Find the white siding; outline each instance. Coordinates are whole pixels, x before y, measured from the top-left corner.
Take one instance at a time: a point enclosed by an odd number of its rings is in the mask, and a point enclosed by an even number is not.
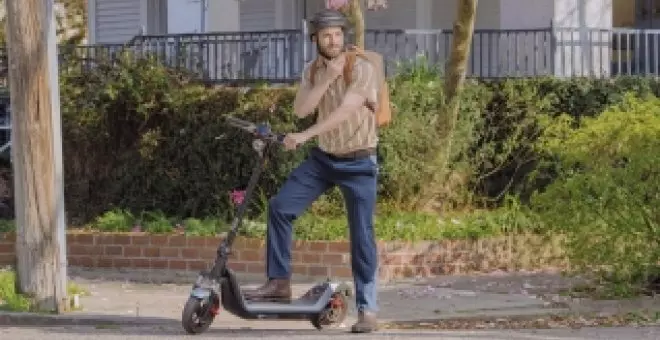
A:
[[[236,0],[208,0],[208,9],[206,23],[206,32],[232,32],[240,30],[240,2]]]
[[[475,29],[496,29],[500,28],[500,0],[487,0],[478,2],[475,24]],[[433,9],[432,28],[437,29],[452,29],[457,13],[456,0],[433,0]],[[517,7],[504,9],[512,13],[517,11]],[[517,12],[515,16],[521,16]],[[542,1],[553,1],[551,0],[539,0]]]
[[[366,26],[370,29],[413,29],[417,27],[416,7],[416,0],[389,0],[389,7],[387,10],[375,11],[366,11],[365,20]],[[285,14],[285,20],[289,22],[289,18],[293,18],[294,24],[290,24],[291,28],[299,28],[303,18],[307,20],[313,17],[316,12],[323,9],[325,0],[306,0],[306,4],[301,3],[303,0],[291,1],[293,0],[278,0],[293,3],[287,7],[296,6],[300,7],[291,12],[295,15]],[[303,10],[306,10],[306,14]]]
[[[275,4],[274,0],[242,0],[240,6],[240,31],[266,31],[275,29],[276,25],[276,21]]]
[[[140,0],[95,0],[94,19],[95,43],[123,43],[131,39],[140,32],[141,14],[141,7]]]
[[[365,22],[368,29],[413,29],[417,28],[417,20],[416,1],[406,0],[389,0],[389,9],[377,11],[366,11]]]
[[[307,0],[307,6],[306,4],[307,14],[307,19],[309,19],[317,12],[325,8],[325,0]]]
[[[547,0],[500,0],[501,4],[501,29],[527,29],[546,28],[550,26],[554,16],[554,2]],[[524,12],[524,16],[519,14]]]
[[[201,15],[202,11],[201,6],[201,1],[179,0],[159,0],[162,1],[167,1],[167,33],[173,34],[190,33],[198,33],[202,32],[201,24],[202,20]]]
[[[583,0],[579,1],[573,0],[555,0],[554,13],[554,24],[559,27],[575,27],[608,28],[612,28],[612,0]]]

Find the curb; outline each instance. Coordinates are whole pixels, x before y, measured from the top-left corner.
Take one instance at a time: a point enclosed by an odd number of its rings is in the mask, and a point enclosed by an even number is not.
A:
[[[381,326],[385,329],[398,330],[449,330],[502,329],[562,329],[569,328],[629,326],[633,325],[637,327],[652,326],[659,326],[660,322],[656,320],[642,320],[638,321],[627,319],[628,313],[612,313],[608,314],[591,312],[591,313],[567,312],[554,312],[545,314],[507,315],[497,316],[475,315],[460,317],[435,318],[422,320],[390,321],[382,322]]]
[[[8,312],[0,311],[0,326],[31,326],[35,327],[54,326],[90,326],[94,327],[113,326],[180,326],[180,321],[175,319],[151,317],[81,314],[75,313],[55,315],[51,314]],[[454,315],[443,317],[423,319],[409,319],[405,320],[387,319],[380,321],[381,326],[392,329],[414,329],[431,325],[441,325],[447,323],[469,324],[494,322],[494,323],[527,321],[546,317],[565,317],[572,314],[567,312],[556,311],[547,313],[536,313],[520,315],[503,315],[499,316],[487,315],[468,315],[464,316]]]
[[[525,321],[536,320],[542,318],[562,318],[579,315],[579,313],[569,311],[555,310],[551,310],[547,312],[523,313],[512,313],[508,314],[504,313],[500,314],[480,314],[478,313],[466,315],[451,315],[443,317],[411,319],[398,319],[385,320],[381,323],[392,325],[406,326],[422,324],[437,324],[447,322],[464,322],[468,323],[481,322],[504,322]]]
[[[151,317],[131,317],[107,315],[71,314],[62,314],[58,315],[52,314],[26,313],[6,312],[0,312],[0,326],[152,326],[179,325],[179,321],[174,319]]]

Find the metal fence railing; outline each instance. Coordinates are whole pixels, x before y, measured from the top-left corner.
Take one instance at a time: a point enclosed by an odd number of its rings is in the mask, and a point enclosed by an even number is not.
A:
[[[466,76],[477,78],[531,77],[536,76],[608,78],[625,75],[660,76],[660,30],[632,29],[559,28],[555,27],[526,30],[475,30]],[[104,44],[80,46],[60,46],[59,53],[60,72],[66,72],[77,66],[85,70],[93,68],[103,59],[117,59],[122,51],[131,51],[135,57],[149,55],[166,65],[186,69],[196,74],[201,80],[212,83],[249,83],[257,81],[276,83],[291,83],[298,80],[305,64],[315,58],[316,51],[304,30],[278,30],[280,31],[191,34],[152,36],[138,36],[123,44]],[[371,30],[366,33],[366,47],[384,54],[388,76],[394,74],[399,63],[423,58],[423,62],[442,66],[450,57],[453,32],[449,30]],[[9,149],[9,108],[6,90],[0,97],[0,157],[6,157]],[[6,88],[8,64],[5,46],[0,46],[0,88]]]
[[[475,30],[467,72],[468,77],[489,78],[547,76],[566,77],[584,76],[597,77],[613,77],[623,75],[657,76],[660,71],[660,30],[625,29],[565,28],[548,28],[517,30]],[[213,82],[262,80],[272,82],[292,82],[298,78],[305,64],[316,56],[315,48],[304,30],[283,30],[279,31],[194,34],[138,37],[134,47],[155,52],[171,65],[183,65],[192,70],[198,71],[203,78]],[[394,74],[399,63],[414,60],[423,55],[425,62],[441,66],[449,59],[453,35],[451,30],[369,30],[366,34],[366,47],[379,52],[385,56],[388,76]]]
[[[554,27],[522,30],[475,30],[467,72],[468,77],[487,78],[546,76],[567,77],[582,76],[597,77],[613,77],[623,75],[657,76],[660,72],[660,30],[625,29],[563,28]],[[62,71],[72,67],[92,67],[102,58],[116,58],[120,51],[129,50],[139,55],[149,54],[166,65],[188,69],[206,81],[216,83],[246,83],[260,81],[279,83],[290,83],[298,79],[305,64],[316,56],[316,50],[304,30],[280,30],[276,31],[187,34],[152,36],[139,36],[124,44],[103,44],[60,48],[60,64]],[[398,65],[424,56],[424,62],[442,66],[449,58],[453,36],[451,30],[367,30],[366,47],[384,54],[388,75],[394,74]],[[4,47],[0,47],[0,83],[6,82],[7,61]]]

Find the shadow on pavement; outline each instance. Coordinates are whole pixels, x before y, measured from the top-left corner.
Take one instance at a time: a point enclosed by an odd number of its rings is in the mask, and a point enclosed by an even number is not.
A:
[[[531,331],[527,333],[520,333],[513,331],[424,331],[413,331],[384,330],[370,334],[351,334],[348,329],[337,329],[321,331],[310,329],[256,328],[222,328],[222,325],[218,325],[197,336],[202,339],[228,338],[235,339],[245,338],[254,339],[262,338],[285,339],[333,339],[338,337],[342,338],[359,339],[365,338],[372,339],[444,339],[461,340],[466,339],[479,340],[483,339],[500,340],[580,340],[584,339],[571,336],[562,337],[544,336]],[[166,339],[173,338],[179,338],[186,335],[183,329],[170,324],[159,326],[155,325],[149,326],[122,326],[118,325],[106,326],[75,326],[51,328],[44,329],[50,334],[54,334],[74,336],[87,336],[93,334],[103,340],[103,335],[110,335],[126,337],[142,337]]]
[[[181,324],[173,318],[147,317],[96,315],[49,315],[29,313],[0,313],[0,326],[25,327],[35,328],[36,327],[47,327],[60,326],[64,327],[71,326],[104,327],[128,327],[151,326],[177,326]]]

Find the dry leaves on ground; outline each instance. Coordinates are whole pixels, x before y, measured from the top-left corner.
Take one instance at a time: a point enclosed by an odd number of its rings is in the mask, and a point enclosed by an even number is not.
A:
[[[431,329],[454,330],[493,329],[544,329],[598,327],[641,326],[653,326],[660,325],[660,312],[646,312],[629,313],[618,315],[555,315],[528,317],[498,318],[472,318],[437,320],[431,321],[407,322],[395,322],[383,324],[383,328],[390,329]]]

